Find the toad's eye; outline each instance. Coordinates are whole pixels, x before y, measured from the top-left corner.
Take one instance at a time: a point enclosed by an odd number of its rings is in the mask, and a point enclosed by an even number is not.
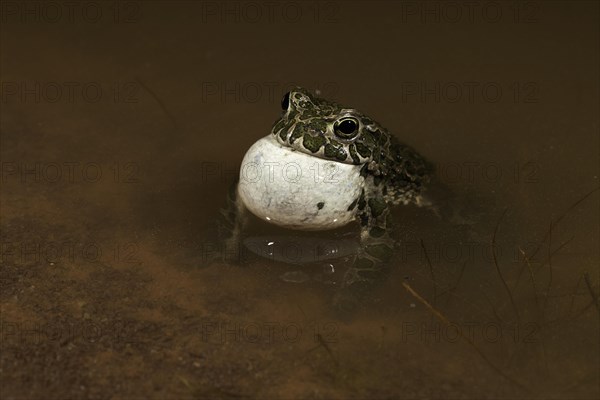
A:
[[[355,118],[343,118],[337,121],[334,126],[334,131],[337,136],[343,139],[351,139],[357,136],[358,132],[358,122]]]
[[[281,103],[282,110],[287,111],[289,104],[290,92],[287,92],[283,97]]]

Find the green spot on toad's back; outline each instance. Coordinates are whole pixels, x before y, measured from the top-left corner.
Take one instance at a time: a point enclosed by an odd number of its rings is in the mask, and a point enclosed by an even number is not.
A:
[[[368,147],[367,147],[361,143],[356,143],[356,148],[359,154],[363,157],[369,157],[371,154],[371,152]]]
[[[285,124],[285,120],[282,119],[275,123],[272,129],[272,132],[276,133],[277,132],[284,128]]]
[[[303,138],[303,146],[307,149],[313,153],[314,153],[318,152],[321,147],[325,144],[326,140],[324,137],[320,136],[312,136],[307,134]]]
[[[283,142],[286,138],[288,133],[285,129],[282,129],[279,134],[280,137]]]
[[[329,143],[325,145],[325,151],[324,153],[326,157],[330,158],[334,158],[339,160],[342,161],[346,159],[347,155],[343,148],[342,147],[338,147],[330,143]]]
[[[318,203],[317,204],[317,208],[320,210],[323,208],[325,203],[324,202],[320,202]]]

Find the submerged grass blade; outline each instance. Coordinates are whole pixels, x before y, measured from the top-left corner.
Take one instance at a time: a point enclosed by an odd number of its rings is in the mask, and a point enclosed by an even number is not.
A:
[[[494,231],[492,239],[492,252],[494,264],[497,273],[500,279],[509,298],[514,312],[517,318],[517,321],[520,321],[519,313],[511,291],[502,274],[499,265],[497,258],[496,242],[496,238],[497,234],[500,224],[508,210],[508,208],[506,208],[499,219]]]
[[[524,385],[508,375],[492,362],[474,342],[469,337],[465,335],[459,330],[459,336],[469,344],[488,366],[505,379],[526,392],[530,392],[530,390]],[[451,326],[453,323],[419,294],[406,282],[402,282],[402,284],[407,291],[427,308],[430,312],[447,325]]]

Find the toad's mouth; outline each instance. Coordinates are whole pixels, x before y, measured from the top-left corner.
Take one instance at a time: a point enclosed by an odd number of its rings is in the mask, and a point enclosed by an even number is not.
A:
[[[333,138],[322,131],[313,129],[304,131],[301,135],[295,134],[296,130],[291,129],[289,130],[281,129],[271,134],[281,146],[289,148],[292,151],[300,152],[310,156],[341,163],[353,165],[359,165],[368,162],[369,160],[360,156],[354,143],[345,143],[344,141]]]

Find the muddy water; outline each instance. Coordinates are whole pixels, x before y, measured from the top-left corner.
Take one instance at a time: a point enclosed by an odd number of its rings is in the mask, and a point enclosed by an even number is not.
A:
[[[2,158],[1,381],[3,398],[598,398],[598,300],[598,175],[598,5],[590,2],[477,3],[446,3],[386,2],[271,3],[153,2],[95,3],[86,8],[30,2],[31,9],[10,1],[2,5],[1,71],[2,79]],[[293,84],[321,90],[322,94],[365,111],[437,165],[439,177],[454,193],[457,218],[441,220],[428,210],[404,206],[394,210],[396,250],[389,275],[372,290],[355,314],[340,316],[330,307],[337,277],[355,250],[356,226],[320,234],[289,232],[253,220],[246,238],[253,244],[242,252],[242,265],[225,265],[212,259],[221,250],[214,227],[228,189],[246,149],[267,132],[279,113],[280,96]],[[283,244],[279,251],[265,259],[258,250],[268,240]],[[329,258],[331,247],[341,251],[341,257]]]

